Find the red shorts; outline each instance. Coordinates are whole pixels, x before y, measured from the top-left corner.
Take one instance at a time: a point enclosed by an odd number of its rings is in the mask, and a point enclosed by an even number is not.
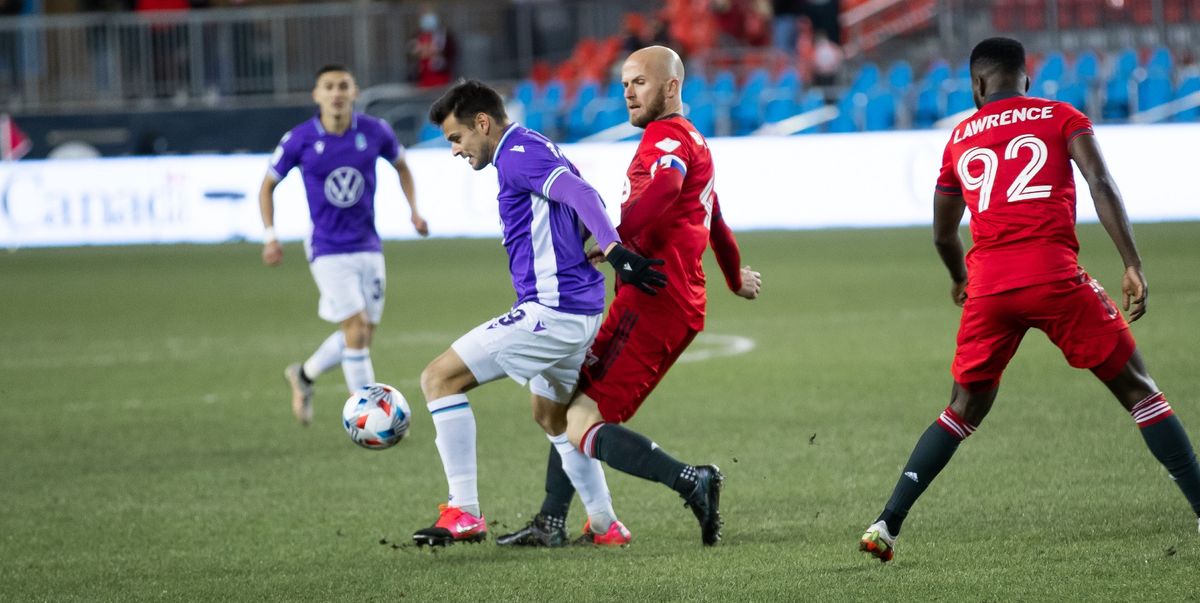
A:
[[[1076,277],[968,299],[963,310],[952,369],[953,378],[960,384],[999,379],[1029,327],[1045,331],[1050,340],[1061,349],[1068,363],[1074,368],[1093,368],[1111,364],[1110,356],[1119,351],[1131,355],[1134,347],[1128,325],[1115,303],[1098,283],[1081,270]],[[1127,358],[1117,360],[1121,367]]]
[[[581,372],[579,389],[597,403],[600,413],[607,422],[620,423],[629,420],[698,333],[677,317],[647,312],[638,308],[636,302],[628,301],[636,296],[623,297],[618,295],[610,307]]]

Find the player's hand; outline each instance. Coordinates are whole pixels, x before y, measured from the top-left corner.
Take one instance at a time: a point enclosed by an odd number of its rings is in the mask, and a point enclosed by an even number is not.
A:
[[[734,293],[741,297],[752,300],[758,297],[762,285],[760,273],[751,269],[750,266],[746,266],[741,269],[741,277],[742,287]]]
[[[619,278],[626,283],[634,286],[643,292],[650,295],[657,295],[657,289],[665,286],[667,282],[667,275],[653,268],[664,264],[664,260],[660,259],[646,258],[625,248],[619,244],[614,244],[607,253],[606,259],[614,268]]]
[[[1148,292],[1148,286],[1140,267],[1126,267],[1123,278],[1122,287],[1124,301],[1123,306],[1127,313],[1129,322],[1133,322],[1145,315]]]
[[[953,301],[958,307],[963,307],[967,298],[966,290],[968,282],[964,281],[960,283],[957,282],[953,283],[951,292]]]
[[[262,251],[262,259],[265,265],[270,266],[277,266],[282,262],[283,256],[283,250],[279,240],[269,241],[264,243]]]
[[[429,232],[426,220],[418,214],[414,212],[411,217],[411,221],[417,233],[423,237],[428,236]]]
[[[598,245],[594,245],[586,251],[586,259],[594,266],[598,266],[606,260],[605,255]]]

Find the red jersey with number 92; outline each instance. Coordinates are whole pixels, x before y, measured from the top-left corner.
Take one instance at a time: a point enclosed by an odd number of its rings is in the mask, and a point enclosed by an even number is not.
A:
[[[665,314],[680,316],[695,330],[703,328],[706,302],[705,276],[702,267],[702,256],[709,243],[710,225],[715,208],[714,169],[709,149],[703,137],[685,117],[676,115],[648,123],[628,171],[622,213],[639,200],[658,170],[675,169],[684,174],[682,189],[677,197],[644,232],[626,232],[618,225],[618,231],[630,248],[647,257],[664,259],[665,264],[659,268],[668,276],[668,283],[664,291],[655,296],[642,296],[638,305],[647,310],[662,310]]]
[[[970,212],[970,227],[973,244],[967,255],[968,295],[976,297],[1072,277],[1076,274],[1078,245],[1075,233],[1076,199],[1069,144],[1076,136],[1093,133],[1090,119],[1068,104],[1034,97],[1017,96],[988,102],[980,110],[956,126],[945,149],[936,192],[962,196]]]

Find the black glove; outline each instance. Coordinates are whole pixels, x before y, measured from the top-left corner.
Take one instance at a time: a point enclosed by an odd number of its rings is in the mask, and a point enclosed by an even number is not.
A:
[[[664,264],[662,259],[645,258],[625,248],[617,243],[606,255],[606,259],[614,268],[619,278],[626,283],[634,286],[649,295],[657,295],[657,289],[665,286],[667,282],[667,275],[653,268]]]

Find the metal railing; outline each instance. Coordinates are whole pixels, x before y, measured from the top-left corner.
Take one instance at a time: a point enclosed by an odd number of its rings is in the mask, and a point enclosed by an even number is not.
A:
[[[408,42],[418,33],[419,5],[362,2],[144,13],[98,13],[0,18],[0,110],[35,111],[158,106],[187,106],[265,102],[304,102],[312,86],[313,71],[324,63],[343,63],[354,70],[361,86],[406,81],[413,66]],[[456,39],[459,75],[489,79],[512,79],[526,75],[537,58],[562,59],[580,37],[616,34],[623,11],[644,8],[635,2],[590,0],[559,5],[528,5],[466,0],[436,4],[442,20]]]

